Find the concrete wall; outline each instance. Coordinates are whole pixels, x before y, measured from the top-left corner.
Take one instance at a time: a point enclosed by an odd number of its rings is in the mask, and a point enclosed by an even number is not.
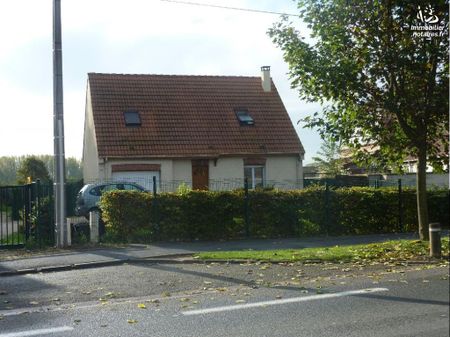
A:
[[[449,174],[427,173],[427,187],[430,188],[436,187],[441,188],[449,188]],[[410,174],[398,175],[390,174],[388,175],[383,175],[383,179],[390,182],[393,181],[398,181],[398,179],[402,179],[402,186],[409,186],[416,187],[416,174]]]
[[[89,84],[88,82],[87,89],[86,99],[85,116],[84,131],[83,148],[83,178],[85,182],[89,182],[98,180],[100,178],[99,173],[99,169],[98,152],[96,140],[95,130],[92,109],[90,90]]]

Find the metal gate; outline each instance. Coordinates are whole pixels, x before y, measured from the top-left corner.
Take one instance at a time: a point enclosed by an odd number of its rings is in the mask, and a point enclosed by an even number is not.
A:
[[[22,247],[27,243],[33,246],[53,245],[54,240],[53,203],[52,189],[51,186],[45,185],[36,182],[34,183],[25,185],[0,187],[0,249]]]

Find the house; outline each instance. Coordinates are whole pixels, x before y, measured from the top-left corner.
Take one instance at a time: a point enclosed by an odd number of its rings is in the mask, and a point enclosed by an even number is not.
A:
[[[384,186],[396,186],[400,178],[403,186],[416,187],[417,171],[417,157],[411,155],[406,157],[403,162],[402,167],[403,173],[395,173],[389,168],[382,170],[372,167],[364,167],[360,166],[353,161],[353,154],[349,148],[343,148],[341,152],[341,157],[344,161],[344,170],[350,175],[367,175],[371,182],[377,181],[377,185]],[[442,150],[440,154],[442,160],[444,173],[436,172],[431,165],[427,162],[426,175],[427,188],[449,188],[448,161],[448,156],[445,150],[445,144],[441,143]],[[372,144],[361,148],[369,154],[374,154],[379,150],[379,146],[376,144]]]
[[[157,183],[157,188],[166,191],[173,191],[183,183],[194,189],[222,190],[243,187],[245,176],[251,189],[259,185],[286,189],[303,187],[302,161],[304,150],[270,75],[270,67],[261,67],[261,77],[222,76],[135,75],[88,73],[83,152],[84,182],[103,180],[119,180],[134,181],[151,190],[154,176]]]

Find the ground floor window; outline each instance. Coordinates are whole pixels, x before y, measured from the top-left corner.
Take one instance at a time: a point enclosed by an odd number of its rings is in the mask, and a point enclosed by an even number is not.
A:
[[[249,188],[254,189],[257,187],[261,187],[264,186],[264,174],[265,174],[264,170],[264,166],[258,166],[254,165],[256,166],[244,166],[244,177],[247,178]]]

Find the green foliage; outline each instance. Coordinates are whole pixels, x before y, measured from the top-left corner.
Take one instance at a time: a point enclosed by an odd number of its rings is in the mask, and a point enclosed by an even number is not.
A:
[[[50,178],[49,174],[44,162],[41,160],[31,156],[22,161],[19,168],[17,172],[17,180],[18,184],[25,184],[39,179],[43,182],[49,182]]]
[[[100,207],[102,211],[102,217],[105,222],[106,231],[112,232],[114,236],[121,238],[125,243],[131,234],[140,228],[152,228],[153,224],[151,223],[150,212],[152,204],[151,195],[148,193],[144,193],[136,191],[120,191],[116,190],[106,193],[101,199],[101,203]]]
[[[442,28],[442,35],[428,40],[423,37],[415,36],[409,27],[422,24],[417,19],[419,1],[375,1],[297,0],[301,18],[310,30],[297,31],[286,17],[269,29],[269,34],[284,54],[284,59],[288,64],[292,87],[297,88],[301,98],[324,105],[322,113],[316,112],[303,120],[307,127],[316,128],[324,139],[328,137],[340,142],[354,152],[353,160],[365,166],[392,167],[400,169],[407,156],[415,156],[418,162],[417,199],[419,218],[419,231],[421,238],[427,238],[428,213],[426,191],[426,167],[428,163],[435,167],[443,167],[448,161],[448,151],[449,71],[448,55],[449,51],[449,20],[448,1],[438,0],[433,3],[433,12],[439,20],[436,24]],[[310,33],[309,40],[305,39],[304,31]]]
[[[89,238],[87,234],[81,231],[77,232],[74,233],[72,237],[72,244],[81,246],[86,245],[89,243]]]
[[[18,167],[19,169],[19,164],[15,157],[11,157],[3,156],[4,157],[0,157],[0,186],[14,185],[17,181],[17,176],[16,178]]]
[[[177,194],[179,194],[181,195],[189,193],[191,190],[192,192],[192,188],[191,188],[184,182],[180,184],[177,189]]]
[[[285,18],[270,29],[269,34],[275,43],[284,53],[284,59],[288,63],[293,87],[297,88],[301,98],[326,104],[322,115],[316,114],[305,119],[307,126],[318,128],[324,138],[331,137],[356,150],[367,144],[376,143],[379,147],[378,156],[372,153],[364,157],[367,161],[375,160],[382,163],[400,164],[405,156],[416,155],[419,149],[425,146],[431,163],[443,165],[443,147],[448,150],[448,137],[446,137],[449,98],[448,93],[448,9],[445,1],[440,0],[433,3],[434,11],[443,27],[443,36],[434,38],[429,41],[421,37],[414,37],[410,29],[403,28],[417,23],[417,2],[387,2],[298,0],[301,19],[308,25],[309,30],[296,31],[293,24]],[[307,39],[305,32],[309,32],[312,39]],[[442,140],[439,145],[436,139]]]
[[[35,204],[32,209],[30,216],[31,230],[31,236],[29,240],[31,245],[49,246],[53,245],[54,241],[54,230],[53,213],[53,209],[52,200],[48,197],[44,197],[39,201],[39,205]]]
[[[0,158],[0,186],[12,185],[16,184],[19,178],[17,172],[21,166],[24,161],[31,156],[4,156]],[[77,181],[83,179],[82,169],[82,165],[81,161],[72,157],[68,157],[70,158],[66,158],[66,175],[67,181]],[[37,155],[33,158],[40,160],[44,163],[51,178],[53,177],[53,156],[49,155]]]
[[[398,190],[391,188],[382,188],[378,189],[365,187],[339,188],[327,190],[322,186],[314,186],[303,190],[287,191],[269,190],[271,191],[255,190],[249,192],[249,212],[250,232],[252,237],[289,237],[325,234],[336,235],[366,234],[408,231],[417,229],[416,195],[413,189],[405,189],[402,194],[404,227],[399,227],[399,211]],[[147,242],[155,240],[173,241],[178,240],[212,240],[245,238],[245,225],[244,192],[239,190],[222,192],[191,191],[185,194],[161,193],[155,200],[151,194],[132,191],[113,191],[105,194],[101,200],[101,207],[107,230],[107,236],[123,242],[132,241]],[[449,223],[449,215],[448,192],[441,190],[429,191],[431,221],[438,221],[446,227]]]
[[[343,166],[343,160],[341,157],[341,147],[339,143],[328,137],[322,144],[318,153],[320,157],[312,157],[314,164],[319,168],[319,173],[329,177],[334,177],[337,175],[344,173]]]

